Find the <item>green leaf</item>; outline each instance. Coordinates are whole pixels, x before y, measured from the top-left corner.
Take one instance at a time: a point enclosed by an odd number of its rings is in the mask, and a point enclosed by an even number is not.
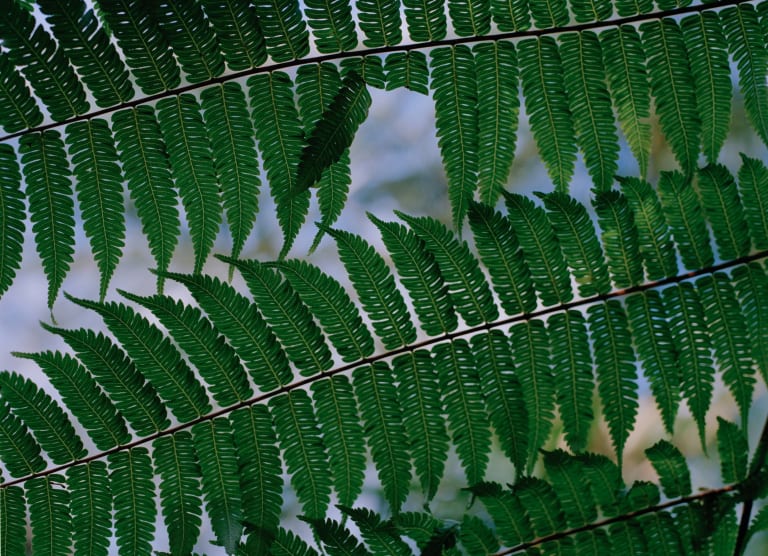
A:
[[[750,263],[749,265],[738,267],[733,271],[733,277],[737,292],[749,335],[752,356],[764,379],[768,374],[768,315],[768,279],[764,267],[756,263]]]
[[[522,474],[527,461],[528,419],[521,384],[515,373],[514,355],[510,347],[509,338],[500,330],[491,330],[486,333],[473,336],[471,340],[471,346],[477,369],[477,374],[490,421],[503,451],[515,466],[518,476]]]
[[[202,0],[202,5],[217,37],[227,66],[234,71],[241,71],[260,66],[266,61],[267,55],[266,46],[260,23],[253,8],[247,0]]]
[[[10,287],[21,265],[26,217],[24,203],[24,196],[21,190],[21,177],[13,148],[7,145],[0,145],[0,298]],[[0,97],[0,106],[3,101]]]
[[[686,176],[691,176],[696,167],[701,139],[701,120],[697,105],[696,87],[686,51],[682,33],[677,22],[669,17],[656,21],[643,23],[640,27],[643,39],[643,45],[648,58],[648,72],[658,115],[662,130],[681,168]]]
[[[389,366],[382,362],[360,367],[353,372],[353,381],[354,389],[360,405],[360,410],[372,458],[380,480],[385,498],[389,504],[393,514],[398,513],[408,494],[410,478],[410,460],[407,442],[402,420],[402,409],[399,405],[392,372]]]
[[[360,28],[367,38],[362,42],[366,47],[371,48],[386,46],[393,46],[399,44],[402,40],[400,9],[399,1],[382,2],[378,0],[356,0],[355,5]]]
[[[493,20],[501,32],[511,32],[524,31],[530,28],[530,13],[528,0],[515,1],[509,0],[491,0],[490,7]]]
[[[386,349],[393,349],[413,342],[416,338],[416,331],[401,293],[396,287],[393,276],[382,258],[371,245],[359,236],[350,233],[329,228],[325,231],[336,240],[341,260],[345,267],[365,311],[372,322],[374,330],[382,341]]]
[[[515,483],[512,491],[524,508],[529,517],[534,533],[539,537],[546,536],[565,529],[565,518],[555,490],[544,480],[532,477],[525,477]],[[545,551],[547,545],[542,546]]]
[[[681,23],[684,41],[686,45],[695,86],[697,106],[701,120],[702,151],[709,163],[715,163],[728,133],[730,123],[732,88],[727,46],[718,12],[703,12],[684,18]]]
[[[443,396],[443,405],[447,413],[449,429],[460,460],[465,470],[468,484],[475,484],[483,480],[488,462],[488,454],[490,447],[490,437],[478,370],[473,353],[468,343],[462,339],[456,339],[447,343],[437,344],[433,350],[434,363],[439,376],[441,389]]]
[[[618,177],[621,189],[633,214],[634,222],[637,228],[640,253],[645,267],[646,275],[649,280],[656,280],[677,274],[678,268],[674,246],[672,242],[670,228],[666,221],[658,195],[649,183],[641,179],[628,177]]]
[[[561,27],[567,25],[570,19],[566,0],[544,0],[540,2],[535,0],[528,3],[535,26],[539,29],[544,29],[554,27]]]
[[[494,206],[507,183],[514,156],[520,106],[518,84],[517,56],[513,43],[508,41],[497,41],[477,44],[474,48],[477,80],[478,138],[478,175],[480,199],[486,204]]]
[[[266,324],[254,305],[231,286],[215,278],[201,275],[185,275],[166,272],[164,276],[184,284],[215,326],[228,340],[248,370],[255,384],[263,391],[271,391],[289,383],[293,376],[288,360],[270,328]]]
[[[505,312],[510,315],[532,312],[536,307],[537,302],[530,271],[526,263],[510,221],[487,205],[471,202],[469,210],[469,222],[474,238],[475,248],[488,271],[495,291]]]
[[[726,260],[746,256],[750,250],[750,241],[745,216],[734,179],[726,167],[718,164],[711,164],[699,170],[698,188],[705,212],[712,227],[720,258]]]
[[[190,230],[195,256],[195,273],[199,273],[207,259],[221,224],[221,200],[209,141],[198,102],[192,94],[184,94],[175,97],[162,99],[157,105],[159,124],[166,143],[173,176],[186,213],[187,220],[190,224]]]
[[[768,169],[762,161],[741,154],[742,165],[738,173],[739,190],[745,217],[754,248],[759,249],[768,249],[768,219],[766,215],[768,200]]]
[[[26,550],[26,514],[24,492],[20,487],[2,487],[0,491],[0,550],[4,554],[23,554]],[[94,552],[95,556],[100,553]]]
[[[360,57],[344,58],[341,62],[341,77],[345,78],[351,73],[355,73],[359,75],[367,85],[380,89],[385,89],[386,81],[382,58],[374,55]]]
[[[54,464],[64,464],[84,457],[87,452],[66,413],[47,393],[30,380],[16,373],[6,372],[0,373],[0,390],[3,399],[11,408],[15,415],[21,419],[32,431],[37,441]]]
[[[217,38],[204,13],[201,5],[190,0],[163,0],[151,5],[152,13],[161,31],[170,44],[185,75],[185,79],[192,83],[207,81],[222,74],[225,70],[224,61]]]
[[[588,310],[588,320],[591,340],[594,347],[594,356],[598,390],[614,448],[619,468],[622,467],[624,449],[628,436],[634,425],[638,407],[637,384],[637,371],[635,365],[628,320],[625,310],[617,300],[609,300],[592,306]]]
[[[26,484],[26,493],[30,511],[30,521],[32,532],[32,544],[35,554],[45,554],[66,556],[70,554],[73,524],[69,512],[70,494],[67,488],[63,488],[65,481],[63,476],[55,474],[29,480]]]
[[[354,21],[352,17],[351,3],[343,0],[309,0],[305,2],[304,14],[313,33],[315,46],[320,53],[335,53],[353,50],[358,44]]]
[[[589,23],[595,21],[602,21],[607,19],[613,14],[613,6],[609,0],[571,0],[569,4],[573,13],[575,21],[579,23]],[[617,7],[627,1],[617,0]]]
[[[540,195],[547,210],[546,214],[562,250],[563,255],[578,285],[579,294],[584,298],[597,294],[604,294],[610,292],[611,286],[604,255],[597,238],[594,226],[585,206],[563,193],[555,192],[545,195]]]
[[[284,62],[301,58],[309,54],[308,32],[300,10],[299,2],[295,0],[261,0],[254,2],[257,18],[263,31],[269,56],[276,62]]]
[[[129,101],[135,94],[126,66],[110,40],[109,36],[103,27],[99,27],[99,22],[93,11],[86,8],[86,4],[81,0],[42,0],[38,4],[51,28],[53,33],[72,63],[77,68],[78,74],[93,95],[97,106],[106,107]]]
[[[230,423],[225,417],[196,423],[191,430],[195,450],[200,463],[203,496],[206,503],[206,511],[217,539],[230,555],[234,552],[242,533],[242,511],[237,457]]]
[[[718,416],[718,422],[717,441],[722,479],[725,484],[736,483],[744,480],[747,475],[747,457],[749,450],[747,439],[743,431],[740,430],[737,425]]]
[[[137,371],[133,362],[106,336],[86,329],[68,330],[43,325],[45,329],[61,336],[77,355],[133,429],[140,437],[164,430],[169,425],[165,407],[161,402],[154,387]]]
[[[150,553],[155,529],[156,511],[155,490],[152,464],[147,449],[142,447],[135,447],[131,449],[113,453],[108,456],[110,472],[110,487],[113,494],[116,543],[120,553],[135,554],[139,553],[144,554]]]
[[[323,434],[323,440],[328,452],[330,468],[334,486],[340,503],[346,505],[354,503],[362,491],[366,466],[365,448],[363,440],[364,432],[358,417],[358,407],[351,384],[346,376],[336,375],[324,380],[313,383],[311,389],[320,428]]]
[[[304,136],[294,101],[291,81],[287,74],[280,72],[256,75],[248,80],[248,84],[251,101],[252,114],[256,135],[273,197],[277,205],[277,217],[284,235],[285,242],[281,252],[281,259],[289,251],[307,214],[309,202],[309,191],[297,189],[296,174]]]
[[[431,85],[436,111],[436,123],[438,143],[447,177],[454,227],[460,231],[468,208],[468,203],[473,197],[478,182],[478,118],[475,108],[478,102],[475,61],[471,51],[466,45],[458,45],[454,47],[439,48],[431,51]]]
[[[631,295],[626,298],[627,311],[638,354],[646,379],[650,382],[650,387],[660,412],[666,431],[672,434],[680,400],[680,375],[677,365],[677,358],[675,346],[672,340],[669,325],[659,292],[655,290],[649,290],[639,294]]]
[[[5,468],[12,477],[21,477],[41,471],[46,468],[46,463],[40,455],[41,447],[29,432],[24,421],[10,412],[10,407],[3,401],[0,405],[0,448],[0,454]]]
[[[602,230],[601,237],[609,269],[614,283],[617,288],[622,289],[640,284],[643,278],[639,245],[639,235],[627,199],[619,192],[613,190],[597,193],[594,203],[599,225]]]
[[[497,552],[500,548],[499,543],[494,533],[481,519],[476,516],[465,514],[460,527],[460,539],[463,547],[471,554],[489,554]]]
[[[437,492],[441,478],[444,472],[446,457],[448,450],[448,437],[442,413],[442,406],[437,371],[429,352],[425,350],[416,350],[393,358],[392,366],[397,384],[397,394],[399,406],[402,412],[403,423],[415,469],[420,481],[422,490],[426,499],[431,501]]]
[[[302,390],[295,390],[271,399],[269,403],[272,413],[279,442],[283,449],[286,466],[291,478],[291,482],[306,516],[319,519],[324,515],[329,503],[332,480],[328,470],[328,463],[325,450],[309,396]]]
[[[43,121],[43,116],[34,99],[24,78],[17,70],[9,58],[4,55],[0,60],[0,104],[5,108],[0,114],[0,124],[6,133],[11,133],[35,127]]]
[[[709,335],[707,331],[704,310],[697,292],[692,284],[687,281],[663,290],[664,303],[670,328],[678,356],[678,368],[686,370],[681,375],[681,389],[698,427],[702,448],[706,451],[705,426],[705,417],[712,398],[714,375],[713,363],[710,354],[711,345]]]
[[[180,72],[173,52],[158,26],[156,19],[150,16],[147,5],[126,0],[98,0],[99,15],[104,19],[114,37],[138,86],[145,95],[151,95],[176,88],[180,83]]]
[[[125,226],[123,202],[122,173],[118,164],[118,157],[113,137],[106,121],[101,118],[72,123],[66,127],[66,139],[72,164],[83,227],[90,241],[91,249],[101,275],[99,297],[102,301],[106,295],[109,283],[121,256],[125,241]]]
[[[678,172],[661,172],[658,188],[663,211],[680,253],[683,265],[690,270],[697,270],[713,265],[714,257],[701,205],[690,181]]]
[[[142,297],[119,291],[124,297],[150,310],[171,334],[174,340],[185,352],[189,360],[208,385],[216,401],[220,406],[225,407],[247,400],[252,396],[253,392],[249,385],[247,376],[235,352],[225,340],[223,336],[219,335],[210,322],[196,307],[186,305],[168,296],[157,295],[149,297]]]
[[[57,122],[88,112],[89,106],[84,89],[76,74],[62,50],[42,25],[36,25],[35,17],[15,2],[6,2],[3,7],[4,11],[3,17],[0,21],[0,41],[3,45],[4,53],[14,65],[21,68],[22,73],[42,102],[51,118]]]
[[[491,291],[477,261],[465,241],[459,241],[449,229],[437,220],[427,217],[410,217],[396,210],[397,215],[406,222],[411,228],[424,242],[426,247],[433,255],[448,288],[448,294],[456,311],[469,326],[474,326],[484,322],[492,322],[498,318],[498,311],[494,303]]]
[[[579,146],[596,191],[607,191],[611,186],[618,168],[619,147],[609,93],[605,80],[605,73],[600,43],[596,34],[588,30],[578,33],[568,33],[560,36],[560,50],[564,73],[564,80]]]
[[[625,489],[618,466],[606,456],[597,454],[587,453],[575,457],[582,466],[582,472],[587,481],[593,497],[606,516],[615,516],[619,514],[619,493]]]
[[[232,240],[232,258],[238,257],[253,227],[255,218],[258,211],[258,197],[260,184],[259,169],[253,137],[253,130],[245,94],[241,86],[234,82],[228,82],[220,86],[210,87],[204,90],[201,95],[204,116],[223,204]]]
[[[718,370],[722,372],[723,380],[733,396],[740,410],[742,421],[742,427],[746,430],[755,382],[752,353],[748,332],[738,299],[730,278],[723,273],[719,272],[701,278],[695,282],[704,308],[708,332],[711,339]]]
[[[557,191],[566,192],[573,174],[577,148],[574,133],[574,122],[568,103],[563,76],[564,72],[556,42],[552,36],[543,36],[536,39],[527,39],[518,43],[518,50],[521,79],[526,111],[529,117],[531,129],[541,157]],[[549,0],[545,0],[542,4],[549,4]],[[541,26],[537,19],[537,28]]]
[[[551,315],[547,322],[551,349],[552,366],[555,381],[559,386],[557,390],[557,400],[567,443],[574,452],[582,452],[587,446],[589,433],[593,420],[593,396],[594,382],[592,370],[592,360],[590,352],[585,318],[579,311],[567,311]]]
[[[129,307],[115,302],[99,303],[67,296],[70,300],[81,306],[97,312],[110,330],[121,343],[141,374],[149,380],[177,418],[182,422],[190,421],[207,413],[211,409],[207,393],[177,350],[163,334],[145,318]]]
[[[161,479],[159,485],[161,506],[171,552],[175,554],[182,553],[189,553],[198,539],[201,525],[201,503],[200,470],[191,435],[187,430],[181,430],[172,435],[159,437],[153,444],[153,455],[156,467]]]
[[[344,362],[353,362],[371,355],[374,350],[374,340],[367,326],[363,321],[358,307],[352,301],[346,291],[336,279],[324,273],[317,267],[300,260],[284,260],[274,266],[281,271],[291,286],[321,325],[333,346]]]
[[[405,556],[411,553],[411,549],[402,541],[396,527],[391,520],[383,521],[379,515],[366,508],[353,508],[340,505],[339,509],[345,516],[349,516],[359,528],[363,538],[373,554],[378,555]]]
[[[383,242],[387,249],[397,270],[402,285],[407,290],[423,330],[430,336],[435,336],[456,330],[458,322],[448,288],[434,255],[428,250],[424,240],[413,231],[396,222],[384,222],[369,213],[368,217],[379,229]]]
[[[490,30],[490,22],[491,18],[490,9],[490,0],[448,0],[448,11],[452,26],[455,34],[461,37],[468,36],[478,37],[487,34]]]
[[[384,70],[386,73],[386,90],[393,90],[402,87],[426,95],[429,93],[428,84],[429,73],[426,55],[422,52],[418,51],[411,51],[407,52],[394,52],[388,55],[384,61]]]
[[[154,110],[148,106],[140,106],[134,109],[124,110],[113,114],[112,120],[116,144],[129,192],[134,203],[158,271],[163,272],[168,269],[178,239],[180,227],[176,196],[171,178],[170,169],[160,128],[155,118]],[[158,278],[159,290],[162,290],[162,278]]]
[[[446,35],[447,27],[445,12],[445,2],[438,0],[403,0],[404,12],[409,36],[414,42],[436,41],[444,39]]]
[[[728,8],[719,13],[730,51],[738,68],[739,74],[739,86],[744,97],[744,105],[750,122],[764,143],[768,145],[768,88],[765,82],[765,76],[768,71],[768,54],[764,47],[764,32],[758,22],[758,14],[753,5],[748,4]]]
[[[658,474],[660,483],[666,498],[674,498],[691,495],[691,481],[687,463],[682,453],[674,446],[666,440],[660,440],[644,452]]]
[[[624,25],[617,28],[604,30],[600,35],[604,64],[611,94],[620,126],[634,156],[638,163],[641,178],[646,178],[651,148],[650,102],[650,87],[647,74],[645,53],[637,29],[629,25]],[[619,12],[621,15],[621,3],[619,3]]]
[[[481,483],[468,489],[482,502],[495,525],[496,532],[503,544],[507,546],[514,546],[532,539],[536,536],[531,528],[530,518],[526,510],[517,497],[507,490],[502,490],[498,484],[490,483]]]
[[[317,183],[324,171],[338,161],[351,145],[357,130],[367,116],[371,103],[371,98],[365,83],[357,73],[349,72],[344,78],[338,91],[309,134],[298,165],[295,192],[301,192]]]
[[[70,174],[63,143],[58,132],[52,130],[39,133],[21,136],[19,150],[23,167],[22,170],[26,187],[25,192],[29,200],[30,218],[38,254],[48,281],[48,307],[52,308],[65,277],[73,261],[74,249],[74,207]]]
[[[589,488],[588,482],[584,480],[583,469],[583,464],[562,450],[556,450],[549,452],[545,452],[543,459],[545,468],[553,487],[556,491],[562,507],[567,526],[571,528],[579,527],[595,521],[597,517],[596,502]]]
[[[13,353],[15,356],[31,359],[39,365],[66,405],[88,433],[98,450],[108,450],[119,445],[127,444],[131,439],[122,416],[112,402],[100,389],[92,376],[78,361],[68,354],[48,351],[34,354]]]
[[[546,442],[551,431],[555,407],[555,382],[551,367],[548,333],[542,320],[535,319],[512,326],[509,332],[510,342],[515,358],[515,373],[520,383],[528,419],[528,433],[526,474],[530,473],[538,457],[538,451]]]
[[[274,540],[271,544],[269,553],[273,556],[317,556],[318,553],[307,545],[302,539],[293,533],[282,528],[279,528]],[[253,534],[248,541],[256,536]]]
[[[315,535],[323,544],[325,549],[330,556],[371,556],[371,553],[361,544],[354,537],[342,524],[330,519],[310,518],[301,516],[300,519],[310,524]]]
[[[541,207],[537,207],[530,199],[518,194],[504,193],[509,219],[522,249],[524,259],[530,270],[536,290],[543,304],[547,306],[569,302],[573,296],[566,263],[553,229]]]
[[[280,522],[280,511],[282,503],[282,470],[272,417],[265,405],[254,405],[231,412],[229,417],[232,423],[232,428],[237,452],[241,494],[243,523],[246,529],[255,524],[264,532],[270,534],[277,529]],[[257,545],[258,541],[249,539],[249,546]],[[263,553],[266,547],[262,547],[259,553]],[[263,537],[263,535],[254,535],[251,537]]]

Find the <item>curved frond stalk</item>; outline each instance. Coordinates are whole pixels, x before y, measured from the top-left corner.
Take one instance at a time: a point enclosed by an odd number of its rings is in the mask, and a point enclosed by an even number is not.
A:
[[[461,230],[464,218],[468,209],[468,203],[473,198],[477,183],[478,161],[478,118],[474,107],[477,103],[476,69],[473,54],[466,45],[433,50],[431,56],[431,86],[436,109],[436,122],[438,142],[447,176],[454,226],[457,230]]]

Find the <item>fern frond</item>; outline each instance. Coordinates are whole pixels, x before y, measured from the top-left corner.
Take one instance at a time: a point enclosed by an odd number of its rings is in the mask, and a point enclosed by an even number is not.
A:
[[[528,0],[523,0],[519,1],[513,0],[491,0],[490,5],[493,20],[501,32],[508,32],[525,31],[531,27],[529,3]]]
[[[51,327],[43,324],[44,329],[59,335],[76,353],[79,358],[133,429],[139,435],[144,436],[163,430],[169,423],[165,407],[161,402],[154,387],[137,371],[133,363],[120,348],[104,335],[83,329],[69,330]]]
[[[474,47],[477,81],[478,123],[478,168],[479,196],[483,203],[494,206],[507,182],[514,157],[520,103],[519,98],[518,83],[517,56],[513,43],[508,41],[497,41],[492,43],[480,43]]]
[[[4,2],[3,6],[4,16],[0,22],[0,37],[5,53],[16,66],[21,67],[23,74],[45,106],[52,119],[59,122],[88,111],[89,105],[82,85],[62,50],[42,25],[36,25],[34,17],[15,2]]]
[[[277,216],[284,235],[284,245],[281,252],[281,258],[289,251],[307,214],[309,202],[309,191],[297,189],[296,174],[304,137],[294,102],[291,79],[284,73],[274,72],[267,75],[257,75],[248,80],[253,120],[256,134],[273,197],[277,205]]]
[[[727,38],[729,49],[737,65],[739,73],[739,85],[744,97],[744,105],[750,122],[764,143],[768,145],[768,90],[764,78],[768,70],[768,54],[761,46],[764,34],[758,21],[758,12],[752,4],[746,4],[724,9],[719,15]]]
[[[203,121],[199,103],[190,93],[161,100],[158,104],[158,121],[163,134],[175,183],[182,201],[190,227],[190,233],[195,254],[194,272],[199,273],[208,257],[221,223],[221,199],[209,141]]]
[[[270,391],[288,383],[292,377],[292,372],[285,354],[273,334],[252,304],[229,285],[211,277],[165,273],[164,276],[184,284],[198,303],[218,329],[229,341],[248,370],[255,384],[264,391]]]
[[[412,217],[396,211],[397,215],[407,223],[415,233],[423,240],[426,247],[433,255],[448,288],[448,294],[456,311],[468,325],[473,326],[481,323],[496,320],[498,313],[490,289],[477,261],[472,255],[467,244],[456,239],[447,227],[438,221],[427,217]]]
[[[728,133],[731,109],[732,88],[726,43],[718,14],[710,11],[683,18],[681,25],[696,89],[696,101],[701,121],[702,150],[709,163],[715,163]]]
[[[489,483],[481,483],[470,488],[471,492],[480,499],[496,525],[496,532],[503,544],[510,546],[514,546],[531,539],[535,536],[531,528],[530,518],[517,497],[512,492],[502,489],[499,484]]]
[[[577,33],[570,33],[560,36],[560,51],[564,73],[564,82],[568,96],[578,143],[596,191],[607,191],[612,184],[618,167],[619,149],[610,98],[605,80],[605,73],[600,43],[596,34],[588,31]]]
[[[69,510],[70,500],[70,494],[68,490],[61,488],[64,478],[60,475],[55,474],[30,480],[27,484],[26,492],[33,538],[33,546],[35,551],[41,553],[65,556],[70,554],[73,526]]]
[[[663,132],[681,168],[686,176],[691,176],[695,168],[701,140],[701,122],[696,100],[696,91],[689,62],[681,29],[674,20],[668,18],[655,22],[647,22],[640,27],[643,39],[643,45],[648,57],[648,72],[656,107]]]
[[[491,17],[490,8],[490,0],[448,0],[448,12],[453,28],[455,34],[461,37],[468,36],[473,36],[478,37],[487,34],[490,30]]]
[[[749,334],[752,356],[764,380],[768,377],[768,349],[765,342],[768,335],[768,329],[766,325],[768,321],[768,306],[765,302],[768,295],[768,279],[764,265],[753,263],[734,270],[733,276],[746,324]]]
[[[610,17],[613,12],[613,7],[610,1],[606,0],[570,0],[569,4],[575,20],[580,23],[585,22],[602,21]],[[617,7],[621,6],[624,2],[620,0],[617,3]]]
[[[302,520],[309,523],[317,538],[322,542],[325,549],[330,556],[372,556],[372,553],[367,550],[364,545],[358,542],[357,540],[344,525],[330,519],[325,519],[301,517]]]
[[[360,28],[367,38],[362,41],[366,47],[372,48],[398,45],[402,40],[402,36],[399,1],[383,2],[379,0],[356,0],[356,7],[358,11],[358,17]]]
[[[10,408],[6,402],[0,402],[0,437],[3,441],[0,445],[0,452],[5,468],[12,477],[21,477],[44,469],[46,464],[41,455],[41,447],[30,433],[23,420],[10,412]]]
[[[301,538],[291,532],[284,529],[280,528],[269,548],[270,552],[273,556],[316,556],[319,554],[307,545]],[[246,546],[247,550],[252,547],[250,540],[257,537],[253,535],[249,538],[249,542]]]
[[[635,226],[632,212],[624,195],[616,191],[608,191],[597,194],[594,203],[599,225],[602,231],[601,236],[609,270],[613,281],[617,288],[625,288],[637,285],[642,282],[643,276],[640,253],[638,232]]]
[[[746,256],[750,250],[750,239],[744,213],[735,181],[728,169],[719,164],[711,164],[699,170],[698,189],[701,197],[704,210],[711,225],[720,258],[724,260],[728,260]]]
[[[149,380],[177,418],[183,422],[191,420],[207,413],[210,409],[207,393],[179,353],[166,337],[146,319],[127,306],[115,302],[99,303],[67,296],[72,301],[83,307],[97,312],[110,330],[121,343],[141,374]]]
[[[580,462],[561,450],[556,450],[544,453],[543,461],[548,477],[556,491],[561,504],[567,525],[572,528],[581,526],[594,521],[597,517],[596,502],[590,491],[588,482],[584,480],[583,467]]]
[[[681,377],[681,390],[697,424],[702,447],[706,450],[705,433],[705,416],[710,404],[713,389],[714,371],[710,354],[710,339],[706,331],[706,324],[704,310],[697,291],[691,283],[684,282],[663,291],[664,305],[678,356],[678,367],[686,370]]]
[[[106,121],[99,119],[74,123],[66,127],[66,139],[73,168],[80,211],[83,221],[83,227],[90,241],[92,251],[101,275],[99,296],[100,300],[104,299],[111,279],[121,256],[125,241],[125,228],[122,185],[123,177],[118,162],[118,157],[113,137]]]
[[[748,443],[743,431],[740,430],[737,425],[718,416],[717,444],[720,461],[721,473],[723,481],[727,483],[734,483],[743,480],[747,475],[747,465]]]
[[[687,463],[682,453],[674,446],[666,440],[660,440],[644,452],[659,476],[661,486],[666,497],[671,498],[690,495],[691,491],[691,480]]]
[[[149,553],[155,529],[156,510],[152,463],[147,448],[136,447],[131,449],[114,453],[107,457],[110,471],[110,488],[113,494],[116,542],[120,552],[131,553]]]
[[[605,30],[600,35],[603,57],[611,94],[616,111],[618,120],[629,145],[639,165],[640,176],[646,178],[651,147],[650,103],[650,86],[647,73],[645,52],[636,28],[627,24],[618,28]],[[618,7],[620,15],[622,2],[618,2]]]
[[[54,35],[77,70],[79,75],[93,95],[97,106],[106,107],[129,101],[135,93],[126,67],[104,29],[100,27],[92,9],[86,9],[86,4],[81,0],[43,0],[38,4],[51,27]]]
[[[357,46],[358,42],[354,21],[352,15],[351,3],[340,0],[325,1],[317,0],[308,0],[306,6],[304,14],[313,33],[317,50],[322,53],[334,53],[353,50]]]
[[[309,51],[309,34],[299,8],[299,3],[295,0],[260,0],[254,3],[256,14],[265,38],[268,54],[276,62],[283,62],[291,60],[296,60],[305,56]]]
[[[742,205],[754,249],[768,249],[768,220],[765,216],[768,202],[768,168],[759,160],[741,154],[742,164],[738,173],[739,193],[742,199]]]
[[[435,49],[431,54],[431,84],[436,110],[436,123],[438,142],[447,176],[454,227],[460,230],[468,208],[469,201],[473,198],[477,183],[478,161],[478,123],[477,114],[473,107],[477,104],[477,90],[475,61],[472,53],[466,45],[458,45],[454,47]]]
[[[539,153],[557,190],[565,192],[573,174],[576,155],[576,145],[573,119],[568,103],[563,76],[563,70],[557,44],[551,36],[543,36],[537,39],[522,40],[518,45],[518,55],[522,88],[525,99],[526,112],[529,116],[532,133],[539,149]]]
[[[248,399],[253,395],[245,372],[235,352],[225,340],[223,336],[219,335],[210,322],[196,307],[186,305],[167,296],[157,295],[150,297],[141,297],[119,290],[122,296],[150,310],[171,334],[175,342],[183,349],[189,360],[208,385],[215,400],[223,408]]]
[[[489,554],[497,552],[499,548],[499,542],[494,533],[478,516],[465,515],[460,526],[460,540],[465,549],[472,553],[478,554],[482,553]]]
[[[402,87],[426,95],[429,93],[428,85],[429,71],[426,56],[423,52],[417,51],[412,51],[405,53],[392,53],[385,58],[384,65],[384,70],[386,74],[386,90],[392,90]]]
[[[217,38],[227,65],[231,70],[239,71],[257,67],[264,63],[267,57],[266,46],[260,24],[255,11],[247,0],[202,0],[202,5]]]
[[[296,390],[274,398],[269,403],[278,439],[283,448],[286,467],[291,476],[291,483],[304,510],[304,516],[319,518],[324,515],[329,502],[332,482],[328,469],[328,464],[322,439],[309,396],[302,390]]]
[[[98,13],[107,23],[111,32],[114,36],[139,87],[143,93],[149,95],[173,89],[180,84],[180,71],[169,45],[159,29],[156,20],[149,16],[147,6],[124,0],[98,0]]]
[[[370,547],[374,554],[397,556],[406,556],[410,550],[400,537],[395,526],[389,520],[385,521],[371,510],[364,508],[353,508],[340,505],[339,508],[344,515],[351,517],[352,521],[358,526],[366,543]]]
[[[255,217],[258,211],[258,197],[260,180],[252,127],[245,94],[240,85],[233,82],[229,82],[219,87],[206,88],[201,95],[204,117],[210,143],[222,200],[232,239],[232,258],[238,257],[254,224]]]
[[[21,264],[26,217],[24,203],[24,196],[21,190],[21,176],[15,153],[9,145],[0,145],[0,297],[11,286]]]
[[[200,468],[191,435],[188,431],[179,431],[174,434],[158,438],[153,444],[153,456],[161,481],[159,487],[160,500],[164,521],[167,528],[168,540],[171,553],[183,553],[190,552],[198,538],[201,524],[201,501]]]
[[[380,89],[385,89],[386,83],[386,76],[384,70],[382,58],[379,56],[361,56],[363,57],[344,58],[341,63],[341,74],[342,78],[346,78],[349,73],[355,73],[359,75],[368,86],[374,87]]]
[[[23,136],[20,140],[19,151],[21,155],[22,171],[26,184],[25,193],[29,200],[30,219],[37,249],[48,281],[48,307],[52,308],[64,279],[73,261],[74,247],[74,204],[72,198],[72,185],[69,179],[69,170],[63,143],[57,131],[47,131],[42,133]]]
[[[548,0],[538,1],[534,0],[529,2],[529,8],[536,28],[543,29],[554,27],[561,27],[567,24],[570,19],[566,0]]]
[[[0,59],[0,104],[5,108],[0,114],[0,124],[6,132],[11,133],[34,127],[42,122],[43,116],[34,99],[25,80],[13,65],[10,59],[3,55]]]
[[[24,495],[22,489],[17,487],[5,487],[0,490],[0,549],[5,554],[22,554],[26,549],[26,528],[25,519],[26,515]]]

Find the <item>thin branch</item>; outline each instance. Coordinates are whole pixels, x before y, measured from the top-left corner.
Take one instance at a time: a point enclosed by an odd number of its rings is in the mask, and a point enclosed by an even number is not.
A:
[[[64,120],[40,125],[17,132],[0,136],[0,144],[28,134],[57,128],[76,122],[107,115],[121,110],[155,102],[174,95],[200,90],[209,86],[245,78],[259,74],[306,65],[364,56],[383,55],[394,52],[407,52],[415,50],[425,50],[446,46],[554,35],[638,23],[659,18],[680,16],[692,13],[698,13],[751,2],[755,0],[725,0],[718,2],[693,5],[620,18],[542,29],[463,37],[373,48],[365,48],[330,54],[313,56],[291,61],[264,65],[259,67],[215,77],[202,82],[185,85],[156,94],[142,97],[107,108],[72,117]]]
[[[178,431],[190,428],[199,423],[209,421],[243,408],[267,401],[282,394],[308,386],[317,381],[367,365],[458,338],[471,336],[477,333],[491,330],[560,312],[659,287],[692,279],[699,276],[716,272],[762,259],[768,258],[768,249],[750,255],[690,272],[624,289],[594,296],[555,306],[544,308],[534,312],[521,314],[470,328],[441,335],[362,359],[300,380],[221,409],[117,447],[0,484],[0,488],[16,485],[32,479],[60,472],[80,464],[103,458],[113,453],[149,443],[160,437],[173,434]]]
[[[538,538],[528,542],[519,544],[513,547],[497,553],[493,556],[504,556],[525,550],[549,542],[555,541],[583,532],[590,531],[616,523],[628,521],[647,514],[659,512],[679,505],[686,504],[707,498],[721,496],[738,490],[741,483],[715,489],[707,490],[694,495],[690,495],[638,510],[579,527],[562,531]]]

